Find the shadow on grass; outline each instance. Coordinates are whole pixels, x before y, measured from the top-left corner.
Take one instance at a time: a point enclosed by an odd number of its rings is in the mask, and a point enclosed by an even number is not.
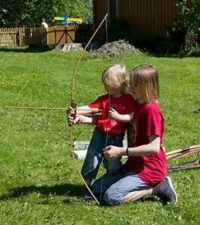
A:
[[[67,183],[68,184],[62,184],[51,186],[41,186],[39,187],[34,185],[28,186],[19,187],[11,189],[10,189],[8,194],[0,196],[0,201],[4,201],[11,200],[15,198],[18,198],[26,196],[32,193],[40,194],[44,196],[48,197],[41,202],[38,204],[51,204],[51,202],[47,198],[52,195],[56,196],[81,197],[82,194],[81,189],[82,186],[80,185],[71,184]],[[147,201],[152,202],[161,202],[163,206],[164,205],[166,204],[159,199],[152,196],[150,196],[139,200],[136,202],[143,202]],[[109,207],[98,195],[97,199],[101,202],[99,206],[104,207]],[[67,199],[66,199],[62,202],[65,204],[70,204],[75,200]]]
[[[2,47],[0,48],[0,52],[12,52],[19,53],[17,52],[21,53],[19,52],[28,53],[37,53],[50,51],[53,49],[48,47],[42,47],[44,46],[40,47],[30,46],[26,46],[24,47]]]
[[[8,194],[0,196],[0,201],[9,200],[9,199],[22,197],[32,193],[38,193],[45,196],[53,195],[57,195],[76,196],[80,197],[81,195],[81,186],[79,185],[70,184],[66,183],[68,184],[62,184],[51,186],[41,186],[39,187],[34,185],[28,186],[19,187],[11,189],[10,189]]]

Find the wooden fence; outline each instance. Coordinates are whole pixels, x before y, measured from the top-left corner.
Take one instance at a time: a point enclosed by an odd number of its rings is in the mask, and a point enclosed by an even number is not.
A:
[[[41,45],[52,46],[63,45],[66,43],[72,43],[76,42],[80,43],[87,42],[93,32],[93,26],[90,24],[81,24],[79,25],[74,25],[68,26],[60,25],[49,27],[48,30],[43,29],[39,28],[30,30],[29,40],[29,44],[32,45]]]
[[[0,28],[0,46],[19,46],[25,44],[23,45],[40,46],[52,46],[63,45],[66,43],[75,43],[73,42],[83,43],[88,41],[90,37],[93,32],[93,26],[90,24],[79,24],[81,25],[67,26],[61,26],[63,25],[49,27],[48,30],[47,30],[43,28]]]
[[[16,28],[0,28],[0,46],[16,46],[21,45],[25,42],[26,42],[25,28],[23,27],[18,27]]]

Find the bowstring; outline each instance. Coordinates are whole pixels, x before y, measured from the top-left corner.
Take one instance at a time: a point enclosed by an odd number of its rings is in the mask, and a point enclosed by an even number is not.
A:
[[[103,187],[103,185],[104,175],[103,175],[101,180],[100,191],[100,204],[102,201]],[[108,130],[109,132],[108,127],[106,127],[106,135],[104,149],[107,147],[108,141]],[[108,110],[112,109],[111,108],[111,96],[112,95],[108,94]],[[104,159],[104,155],[102,158],[102,162]]]

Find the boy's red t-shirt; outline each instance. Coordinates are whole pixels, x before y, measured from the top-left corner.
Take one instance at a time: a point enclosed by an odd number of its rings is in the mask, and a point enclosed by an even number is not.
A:
[[[128,123],[116,121],[108,118],[109,109],[111,108],[115,109],[118,113],[123,114],[128,114],[134,111],[134,106],[135,102],[131,95],[127,94],[121,95],[123,96],[115,97],[107,94],[102,96],[101,96],[89,105],[90,108],[98,108],[102,110],[102,113],[98,118],[96,122],[96,126],[100,131],[105,132],[112,136],[123,136],[128,126]]]
[[[145,145],[149,143],[149,137],[154,135],[160,137],[161,142],[160,145],[160,150],[158,154],[153,155],[149,156],[137,157],[130,157],[125,164],[124,167],[129,170],[132,170],[138,173],[141,179],[151,185],[157,184],[164,179],[167,173],[167,163],[165,153],[162,146],[163,141],[164,129],[164,119],[159,106],[157,102],[154,101],[148,104],[135,104],[134,117],[135,124],[132,128],[133,130],[129,133],[131,138],[131,133],[135,134],[135,138],[130,140],[129,141],[129,146],[134,147],[142,145]]]

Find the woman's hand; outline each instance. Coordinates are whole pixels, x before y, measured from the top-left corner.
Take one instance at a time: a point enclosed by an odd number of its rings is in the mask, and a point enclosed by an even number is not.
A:
[[[104,149],[103,150],[104,157],[108,160],[113,160],[121,156],[122,156],[122,155],[124,151],[123,147],[119,147],[111,145],[109,146],[108,146]]]

